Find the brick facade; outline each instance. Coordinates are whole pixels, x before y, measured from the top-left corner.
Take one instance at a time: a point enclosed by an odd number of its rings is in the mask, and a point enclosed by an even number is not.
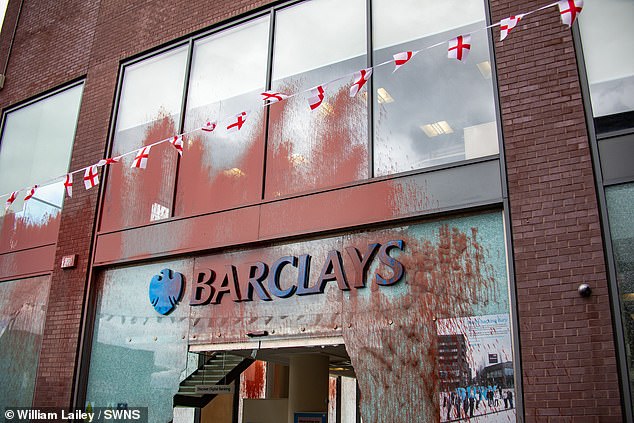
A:
[[[570,421],[621,422],[621,407],[605,261],[589,141],[580,88],[579,76],[571,31],[562,26],[556,13],[550,9],[527,17],[505,42],[496,41],[495,46],[508,181],[515,274],[517,289],[520,340],[526,421],[566,422]],[[533,1],[515,2],[491,1],[492,22],[521,11],[537,9],[542,3]],[[592,285],[593,294],[588,300],[580,297],[576,289],[581,282]]]
[[[495,50],[507,170],[515,276],[517,292],[524,406],[526,421],[621,422],[621,401],[616,364],[605,260],[589,141],[571,32],[560,24],[558,17],[550,9],[527,17],[505,42],[495,41]],[[84,91],[70,167],[77,170],[104,157],[121,61],[272,2],[262,1],[162,2],[149,0],[132,2],[60,0],[10,1],[0,43],[0,59],[5,60],[18,11],[22,7],[4,88],[0,93],[0,107],[5,108],[76,79],[85,78]],[[96,225],[97,190],[76,189],[74,198],[66,200],[63,210],[33,405],[71,407],[79,357],[80,334],[90,272],[92,244]],[[539,2],[491,0],[492,21],[541,6]],[[62,256],[78,254],[78,266],[69,270],[59,269]],[[593,287],[593,295],[585,300],[577,294],[577,285],[586,282]]]

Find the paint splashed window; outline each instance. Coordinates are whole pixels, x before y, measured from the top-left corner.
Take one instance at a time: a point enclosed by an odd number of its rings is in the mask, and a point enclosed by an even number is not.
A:
[[[260,93],[264,91],[266,84],[269,34],[269,17],[265,16],[195,41],[194,46],[185,120],[185,131],[192,131],[205,125],[207,121],[248,111],[245,122],[240,130],[228,133],[226,127],[232,122],[218,122],[218,128],[212,132],[197,131],[186,138],[179,172],[175,215],[179,216],[221,209],[260,200],[263,174],[264,140],[264,113]],[[201,186],[206,188],[201,196]]]
[[[368,177],[367,145],[368,141],[367,95],[365,89],[352,99],[349,95],[350,81],[346,78],[325,86],[323,102],[312,111],[305,95],[297,96],[285,102],[271,106],[267,163],[266,198],[273,198],[283,195],[350,182]],[[366,67],[366,17],[365,0],[312,0],[281,10],[276,14],[272,90],[286,93],[294,93],[324,83]]]
[[[187,47],[183,46],[131,65],[126,66],[123,71],[123,77],[111,156],[120,155],[172,136],[179,133],[183,92],[187,57]],[[101,230],[109,230],[149,223],[157,207],[172,209],[174,187],[178,153],[170,144],[164,143],[151,148],[146,169],[131,169],[134,154],[122,158],[121,163],[110,166],[102,217]]]
[[[634,394],[634,273],[631,269],[634,269],[634,212],[631,207],[634,202],[634,184],[630,183],[606,188],[606,195],[609,217],[609,223],[616,268],[616,273],[620,299],[620,303],[624,337],[626,347],[627,363],[629,370],[630,391]]]
[[[28,202],[23,202],[28,188],[64,174],[68,171],[83,88],[83,84],[77,84],[71,87],[30,103],[17,109],[8,111],[5,115],[0,144],[0,192],[3,194],[21,190],[9,210],[5,212],[4,199],[0,208],[0,226],[2,230],[2,244],[11,240],[12,245],[1,245],[1,250],[23,248],[36,244],[55,242],[64,195],[63,179],[39,188]]]
[[[376,63],[392,60],[394,53],[413,51],[440,43],[439,47],[421,51],[393,74],[394,66],[385,66],[377,69],[374,75],[374,171],[376,176],[430,167],[499,153],[489,45],[486,31],[474,31],[486,25],[484,3],[480,0],[448,0],[440,2],[429,0],[402,0],[396,8],[392,0],[373,0],[373,37],[374,59]],[[467,61],[447,60],[446,40],[471,32],[471,48]]]

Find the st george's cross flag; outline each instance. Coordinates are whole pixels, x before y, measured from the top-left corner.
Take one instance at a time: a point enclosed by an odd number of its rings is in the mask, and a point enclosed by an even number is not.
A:
[[[99,184],[98,169],[97,165],[86,167],[83,179],[85,187],[87,190]]]
[[[461,61],[467,57],[471,47],[471,34],[461,35],[448,41],[448,58],[452,58]]]
[[[183,150],[183,136],[181,135],[175,135],[170,141],[171,144],[175,147],[178,152],[178,153],[182,158]]]
[[[373,70],[372,68],[368,68],[356,72],[353,76],[354,84],[350,87],[350,91],[349,93],[350,97],[355,97],[357,94],[366,83],[369,79],[372,74]]]
[[[202,126],[201,130],[207,132],[212,132],[216,129],[217,125],[217,122],[215,121],[207,121],[203,127]]]
[[[70,197],[72,197],[72,193],[73,177],[72,173],[70,173],[66,175],[66,180],[65,178],[64,186],[66,190],[67,195]]]
[[[404,51],[406,52],[401,52],[393,55],[395,66],[394,72],[409,61],[417,52],[418,51]]]
[[[144,169],[146,168],[149,157],[151,146],[147,146],[138,150],[136,155],[133,161],[132,168],[137,168]]]
[[[511,16],[500,21],[500,40],[502,41],[506,38],[513,28],[517,26],[521,19],[525,15],[521,14],[516,16]]]
[[[227,133],[230,133],[235,132],[240,130],[246,121],[247,116],[248,112],[244,111],[244,112],[239,113],[232,117],[229,125],[226,127]]]
[[[11,193],[5,204],[5,211],[8,210],[8,209],[16,199],[19,192],[20,191],[15,191]]]
[[[571,27],[579,13],[581,13],[583,6],[583,0],[562,0],[557,3],[561,18],[562,23]]]
[[[101,166],[108,165],[118,163],[120,162],[121,156],[115,156],[117,157],[108,158],[99,160],[97,164],[98,167],[103,167]]]
[[[287,99],[289,96],[286,94],[274,91],[267,91],[262,93],[261,93],[263,100],[265,104],[272,104]]]
[[[319,107],[322,103],[324,99],[325,92],[323,86],[320,85],[310,90],[310,96],[308,99],[311,110],[314,110]]]
[[[38,185],[34,185],[34,186],[30,188],[27,192],[27,194],[24,199],[25,202],[31,199],[34,195],[38,187]]]

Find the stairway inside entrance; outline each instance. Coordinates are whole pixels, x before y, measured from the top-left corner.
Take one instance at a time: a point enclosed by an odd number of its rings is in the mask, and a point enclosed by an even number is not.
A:
[[[174,396],[173,403],[173,407],[204,407],[217,396],[214,394],[205,394],[197,393],[197,386],[224,385],[230,384],[238,378],[242,372],[248,368],[255,360],[235,355],[226,352],[217,352],[210,355],[204,356],[198,369],[180,383],[179,390]]]

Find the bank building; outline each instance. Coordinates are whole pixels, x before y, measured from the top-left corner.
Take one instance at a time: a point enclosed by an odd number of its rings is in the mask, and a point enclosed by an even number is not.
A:
[[[432,0],[135,1],[9,0],[0,37],[0,106],[0,408],[76,412],[140,410],[145,421],[190,423],[632,422],[634,367],[634,59],[630,53],[634,1]]]

